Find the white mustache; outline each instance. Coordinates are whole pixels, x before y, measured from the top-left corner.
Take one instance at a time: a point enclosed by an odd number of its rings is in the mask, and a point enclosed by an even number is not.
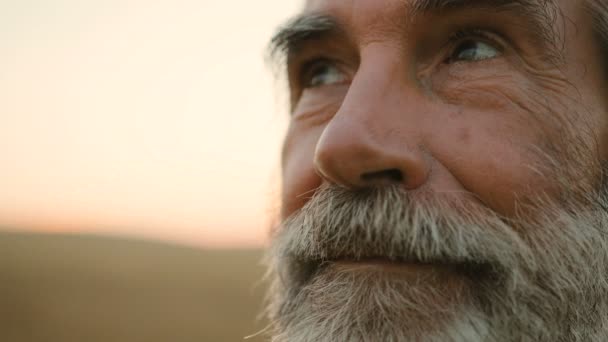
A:
[[[337,187],[328,186],[318,190],[312,199],[298,212],[284,223],[275,239],[273,254],[283,260],[290,268],[303,268],[307,264],[321,264],[327,261],[342,259],[386,258],[390,260],[423,263],[436,263],[458,265],[484,265],[495,271],[523,270],[534,273],[537,266],[530,247],[514,228],[492,211],[477,204],[433,199],[415,200],[411,195],[397,187],[389,187],[364,190],[355,192]]]

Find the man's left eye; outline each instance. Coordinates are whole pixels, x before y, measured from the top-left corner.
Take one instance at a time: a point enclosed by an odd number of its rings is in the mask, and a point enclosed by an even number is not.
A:
[[[501,51],[495,47],[483,41],[474,39],[464,41],[457,45],[450,57],[448,61],[450,63],[462,61],[465,62],[472,62],[485,60],[495,58],[501,56]]]

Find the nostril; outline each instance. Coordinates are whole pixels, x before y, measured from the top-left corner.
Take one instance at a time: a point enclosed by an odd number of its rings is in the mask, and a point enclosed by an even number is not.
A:
[[[398,169],[390,169],[374,172],[365,173],[360,176],[362,180],[367,183],[383,183],[387,182],[392,183],[402,183],[404,180],[404,176],[402,172]]]

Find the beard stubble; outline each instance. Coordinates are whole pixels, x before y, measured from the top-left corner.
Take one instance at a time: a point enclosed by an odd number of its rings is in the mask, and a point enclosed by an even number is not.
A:
[[[585,202],[568,203],[537,200],[513,218],[502,217],[479,203],[460,200],[454,197],[413,194],[394,186],[360,190],[350,190],[333,186],[323,186],[301,210],[284,222],[274,237],[269,256],[269,274],[273,284],[270,291],[269,312],[273,327],[273,341],[603,341],[608,340],[606,326],[608,285],[606,279],[608,255],[605,231],[606,215],[603,197],[588,195]],[[374,263],[361,263],[382,258],[390,267],[374,267]]]

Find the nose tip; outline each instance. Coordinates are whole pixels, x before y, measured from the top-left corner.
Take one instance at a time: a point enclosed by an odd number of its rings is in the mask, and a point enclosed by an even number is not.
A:
[[[425,183],[429,169],[421,151],[409,148],[397,142],[392,142],[388,139],[373,139],[363,129],[353,130],[351,124],[348,130],[343,130],[337,125],[331,125],[326,128],[317,146],[315,157],[315,167],[318,174],[327,181],[339,185],[350,188],[365,188],[389,185],[398,185],[410,190],[416,189]]]

